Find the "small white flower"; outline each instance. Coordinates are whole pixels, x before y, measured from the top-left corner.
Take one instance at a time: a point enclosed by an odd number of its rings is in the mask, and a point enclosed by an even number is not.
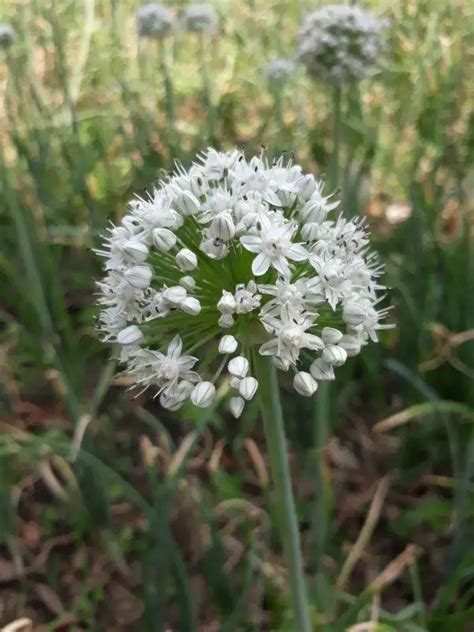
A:
[[[245,403],[244,399],[241,397],[232,397],[230,400],[229,404],[229,408],[231,413],[236,419],[240,417],[243,411],[243,410]]]
[[[329,364],[336,366],[342,366],[347,359],[347,352],[342,347],[335,345],[327,345],[322,353],[322,359]]]
[[[137,345],[144,341],[144,336],[141,330],[135,325],[131,325],[120,331],[117,335],[117,343],[124,345]]]
[[[310,372],[312,376],[315,380],[322,381],[335,380],[335,375],[333,366],[329,364],[320,358],[317,358],[310,366]]]
[[[216,389],[213,383],[208,381],[204,381],[197,383],[193,390],[190,397],[193,404],[201,408],[205,408],[211,405],[215,398],[216,394]]]
[[[234,336],[230,335],[226,335],[221,338],[218,349],[220,354],[227,354],[234,353],[238,347],[238,343]]]
[[[321,333],[321,337],[323,341],[326,345],[336,345],[340,342],[343,337],[342,332],[337,329],[330,327],[324,327]]]
[[[181,302],[179,306],[181,310],[188,314],[193,315],[198,315],[201,311],[201,305],[199,300],[194,297],[187,297]]]
[[[196,281],[190,276],[184,276],[180,278],[179,284],[188,291],[191,292],[195,290],[196,286]]]
[[[316,380],[308,372],[300,371],[295,374],[293,381],[293,385],[295,389],[299,394],[303,396],[308,397],[312,396],[316,391],[318,387]]]
[[[127,241],[123,246],[123,250],[125,254],[129,257],[130,261],[137,264],[143,263],[147,258],[149,254],[149,250],[147,246],[143,243],[133,239]]]
[[[134,266],[124,271],[124,275],[129,284],[133,287],[139,289],[143,289],[147,288],[150,284],[152,276],[152,270],[147,266]]]
[[[177,239],[176,235],[170,230],[166,228],[155,228],[152,233],[154,245],[161,251],[167,251],[171,249],[175,246]]]
[[[249,362],[245,357],[241,356],[233,357],[229,362],[227,367],[230,374],[236,377],[241,378],[245,378],[249,371]]]
[[[233,294],[225,290],[224,290],[220,299],[217,304],[217,309],[223,314],[232,314],[236,312],[237,304]]]
[[[232,315],[230,314],[223,314],[218,318],[218,323],[219,327],[226,329],[231,328],[234,324],[234,319]]]
[[[200,203],[197,197],[190,191],[183,191],[178,197],[175,202],[176,206],[183,215],[187,216],[196,214],[200,209]]]
[[[349,357],[357,355],[360,351],[362,342],[357,336],[349,335],[343,335],[339,342],[339,346],[344,349]]]
[[[353,302],[348,302],[343,305],[343,309],[342,316],[345,322],[350,325],[355,326],[362,324],[366,320],[367,316],[367,311],[364,306]]]
[[[258,388],[258,381],[253,377],[244,377],[240,382],[238,389],[241,396],[247,401],[251,400],[254,396]]]
[[[271,266],[281,274],[287,276],[290,272],[288,263],[288,259],[295,261],[304,261],[307,257],[307,253],[305,249],[302,245],[293,243],[292,238],[296,230],[296,225],[291,222],[283,222],[283,221],[272,223],[268,216],[261,219],[261,228],[258,235],[245,235],[240,238],[242,245],[251,252],[257,254],[252,263],[252,271],[255,276],[261,276],[266,273]]]
[[[174,306],[180,306],[187,297],[187,293],[185,289],[181,286],[173,286],[166,289],[163,293],[163,298],[169,303]]]
[[[210,231],[214,238],[218,238],[226,242],[233,238],[236,232],[234,223],[231,214],[227,212],[218,214],[211,223],[210,227]]]
[[[187,248],[183,248],[177,253],[176,258],[176,262],[181,270],[185,271],[189,271],[194,270],[197,266],[197,258],[196,254]]]

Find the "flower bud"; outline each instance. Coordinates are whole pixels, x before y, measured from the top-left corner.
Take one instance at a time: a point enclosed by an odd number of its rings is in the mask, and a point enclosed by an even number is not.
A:
[[[166,228],[155,228],[152,232],[153,241],[156,247],[161,251],[167,251],[174,247],[176,243],[177,239],[176,235],[170,230]]]
[[[229,380],[229,383],[232,388],[239,389],[241,381],[242,381],[241,378],[235,377],[236,376],[231,376]]]
[[[196,283],[192,276],[184,276],[179,280],[179,285],[180,285],[188,291],[194,291],[196,287]]]
[[[310,199],[303,207],[300,211],[301,220],[305,223],[309,222],[314,223],[320,224],[326,219],[327,213],[323,200],[317,198],[315,199]]]
[[[127,241],[123,246],[123,251],[132,262],[137,264],[142,263],[147,259],[149,252],[148,247],[143,243],[139,241],[131,239]]]
[[[319,238],[320,230],[321,229],[320,224],[312,222],[303,224],[301,228],[301,234],[302,238],[306,241],[314,241]]]
[[[197,259],[196,254],[186,248],[181,249],[176,256],[176,262],[180,269],[184,271],[191,271],[197,267]]]
[[[234,353],[238,347],[238,343],[234,336],[230,335],[224,335],[220,341],[218,349],[220,354],[225,354]]]
[[[232,315],[230,314],[222,314],[218,320],[218,325],[223,328],[231,328],[234,324],[234,319]]]
[[[344,303],[342,314],[343,319],[348,325],[356,326],[362,324],[366,320],[367,316],[366,309],[360,305],[356,303],[352,302]]]
[[[229,408],[231,413],[236,419],[240,417],[242,413],[245,403],[244,399],[241,397],[233,397],[232,399],[231,397],[229,404]]]
[[[193,404],[201,408],[205,408],[211,405],[214,400],[216,393],[216,389],[213,383],[207,381],[203,381],[196,384],[191,394],[191,400]]]
[[[247,401],[251,400],[254,396],[258,388],[258,381],[253,377],[247,377],[242,379],[239,385],[239,392],[242,397]]]
[[[329,345],[325,347],[322,353],[322,359],[329,364],[336,366],[342,366],[347,359],[347,353],[342,347],[335,345]]]
[[[187,297],[187,292],[183,287],[179,286],[173,286],[166,289],[163,293],[163,298],[169,303],[174,306],[180,306]]]
[[[216,216],[213,220],[210,227],[210,231],[213,236],[221,239],[224,241],[228,241],[234,237],[235,233],[235,226],[232,217],[230,213],[224,212]]]
[[[249,369],[249,362],[244,356],[238,356],[231,359],[228,364],[228,370],[230,374],[236,377],[243,378],[247,376]]]
[[[324,381],[335,380],[335,375],[334,370],[332,366],[320,358],[318,358],[310,365],[310,372],[312,377],[316,380]]]
[[[343,336],[342,332],[334,328],[330,327],[324,327],[321,334],[321,338],[326,345],[331,345],[329,344],[335,345],[339,343]]]
[[[308,373],[303,371],[300,371],[295,374],[293,381],[293,386],[297,392],[301,395],[305,397],[309,397],[313,395],[316,391],[318,387],[316,380]]]
[[[237,304],[233,294],[225,290],[224,290],[220,299],[217,304],[217,309],[223,314],[232,314],[236,312]]]
[[[139,344],[144,340],[144,336],[140,329],[135,325],[131,325],[120,331],[117,335],[117,341],[119,344],[126,345]]]
[[[298,189],[299,197],[303,200],[309,200],[316,189],[316,182],[314,176],[308,174],[301,179],[298,184]]]
[[[133,266],[125,271],[124,275],[129,284],[133,287],[139,289],[143,289],[147,288],[150,284],[152,276],[152,270],[147,266]]]
[[[198,198],[189,191],[183,191],[180,195],[176,200],[175,203],[178,209],[186,216],[193,215],[200,210],[200,203]]]
[[[192,315],[196,315],[200,313],[201,309],[201,305],[198,299],[191,297],[187,297],[180,305],[180,309],[186,313]]]
[[[360,353],[361,346],[361,342],[356,336],[348,335],[343,335],[339,343],[339,346],[344,349],[349,357],[352,357]]]

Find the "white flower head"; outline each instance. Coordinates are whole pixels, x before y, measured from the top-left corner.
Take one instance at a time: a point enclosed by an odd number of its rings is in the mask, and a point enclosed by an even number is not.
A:
[[[279,369],[296,373],[292,384],[298,393],[309,396],[316,392],[318,380],[335,380],[336,370],[388,325],[380,324],[388,310],[379,307],[382,269],[369,249],[368,235],[362,221],[331,217],[339,203],[323,191],[323,184],[297,166],[280,159],[270,164],[264,155],[247,158],[238,150],[222,153],[210,148],[187,170],[180,166],[166,181],[160,181],[147,199],[133,199],[120,225],[110,227],[97,254],[104,258],[104,278],[98,282],[100,314],[97,321],[105,341],[121,345],[120,358],[139,392],[150,389],[158,395],[162,405],[176,411],[186,400],[204,408],[214,402],[220,375],[234,391],[230,405],[233,416],[239,417],[246,402],[255,396],[258,388],[251,361],[253,350],[270,357]]]
[[[13,45],[17,38],[17,34],[11,25],[6,23],[0,23],[0,48],[6,49]]]
[[[214,34],[217,29],[218,23],[218,18],[215,10],[212,5],[205,3],[192,3],[185,8],[182,19],[185,30],[210,35]]]
[[[175,20],[173,13],[164,5],[157,3],[148,3],[139,7],[136,13],[137,31],[140,36],[153,38],[162,39],[171,34],[174,28]]]
[[[372,72],[385,48],[383,33],[386,22],[378,18],[372,13],[356,5],[341,4],[325,6],[307,15],[304,19],[299,32],[298,57],[312,77],[328,81],[336,85],[364,78]]]
[[[269,61],[264,70],[265,78],[271,86],[279,87],[286,83],[295,70],[295,64],[292,59],[280,58],[276,58]]]

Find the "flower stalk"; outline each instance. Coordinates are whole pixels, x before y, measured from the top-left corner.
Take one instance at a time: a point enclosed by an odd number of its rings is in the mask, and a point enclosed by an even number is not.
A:
[[[282,542],[288,570],[288,577],[292,598],[295,617],[295,628],[300,632],[311,632],[306,584],[304,575],[299,530],[289,469],[282,411],[280,402],[277,375],[275,365],[270,359],[255,352],[253,356],[254,371],[259,383],[260,401],[266,439],[269,455],[271,471],[275,487],[278,505],[278,517]]]

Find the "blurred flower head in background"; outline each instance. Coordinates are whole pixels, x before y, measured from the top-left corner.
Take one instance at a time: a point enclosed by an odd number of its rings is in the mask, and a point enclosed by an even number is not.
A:
[[[216,391],[215,384],[226,367],[230,386],[236,391],[230,403],[231,413],[239,417],[245,402],[254,396],[259,384],[250,374],[250,350],[255,346],[261,355],[270,356],[278,369],[295,371],[294,386],[299,394],[310,396],[317,390],[318,381],[335,379],[334,368],[344,364],[348,356],[356,355],[369,339],[376,340],[386,309],[378,310],[381,267],[369,249],[369,238],[360,219],[327,218],[339,206],[312,175],[304,175],[300,166],[279,159],[271,163],[262,155],[247,159],[238,149],[224,154],[208,148],[186,172],[180,165],[166,181],[160,181],[150,198],[133,200],[120,226],[112,226],[99,254],[105,258],[106,277],[99,283],[101,312],[98,320],[106,340],[122,345],[121,360],[127,364],[128,373],[140,391],[153,387],[163,406],[175,410],[187,399],[202,407],[212,404]]]
[[[7,48],[11,46],[15,41],[17,37],[16,33],[12,26],[8,24],[4,23],[0,23],[0,48]]]
[[[387,22],[378,18],[372,13],[358,6],[344,5],[330,5],[313,12],[306,16],[300,28],[298,47],[298,58],[306,67],[309,74],[314,78],[328,81],[336,85],[364,78],[372,73],[385,47],[383,32]]]
[[[188,31],[211,35],[216,32],[218,25],[218,17],[214,7],[206,3],[194,3],[187,6],[184,11],[182,20],[185,29]]]
[[[158,3],[149,3],[138,8],[136,15],[137,30],[139,35],[143,37],[148,37],[160,39],[164,38],[172,33],[175,23],[175,18],[172,12],[165,6]]]
[[[283,58],[275,58],[268,62],[264,71],[265,77],[269,84],[277,86],[283,85],[295,71],[295,64],[291,59]]]

